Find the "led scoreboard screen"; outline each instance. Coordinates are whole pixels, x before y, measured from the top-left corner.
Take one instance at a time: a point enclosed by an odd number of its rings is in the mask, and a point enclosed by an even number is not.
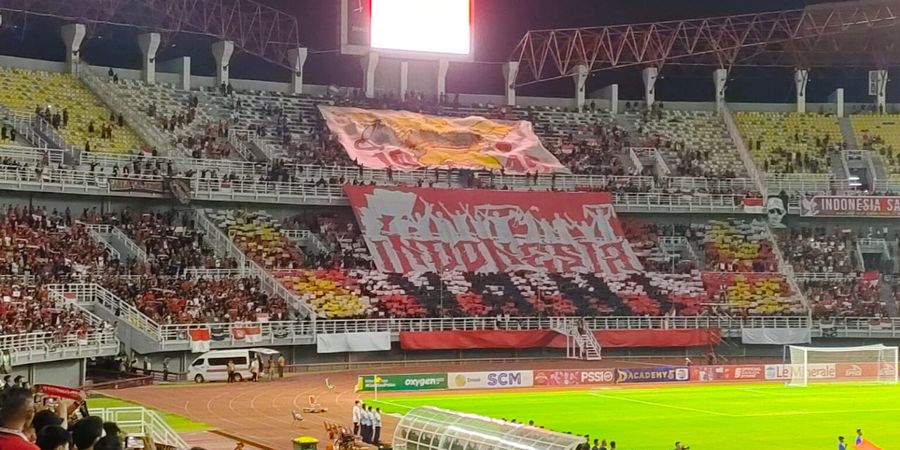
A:
[[[360,54],[372,49],[388,54],[427,58],[446,56],[451,59],[471,59],[473,34],[472,18],[473,14],[472,0],[342,0],[342,48],[345,53]]]

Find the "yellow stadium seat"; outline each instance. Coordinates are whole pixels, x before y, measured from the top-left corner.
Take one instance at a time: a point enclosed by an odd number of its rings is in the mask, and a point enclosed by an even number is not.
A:
[[[78,148],[84,148],[85,142],[90,142],[91,151],[115,153],[128,153],[142,148],[142,142],[134,132],[127,127],[113,126],[112,139],[101,139],[100,127],[110,123],[110,110],[72,75],[15,69],[0,69],[0,102],[12,110],[20,113],[33,114],[37,107],[44,111],[49,107],[52,113],[68,110],[68,125],[60,128],[60,133],[67,143]],[[94,122],[94,133],[89,133],[89,125]]]

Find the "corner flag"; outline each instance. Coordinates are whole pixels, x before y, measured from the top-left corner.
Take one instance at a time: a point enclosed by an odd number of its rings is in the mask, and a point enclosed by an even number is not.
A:
[[[856,443],[855,445],[855,449],[858,450],[880,450],[882,449],[873,443],[865,439],[862,439],[861,442]]]

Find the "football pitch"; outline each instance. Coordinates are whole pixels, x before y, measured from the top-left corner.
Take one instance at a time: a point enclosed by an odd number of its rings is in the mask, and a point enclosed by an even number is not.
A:
[[[442,394],[412,397],[380,394],[379,400],[366,400],[390,413],[402,414],[417,406],[431,406],[527,423],[531,419],[538,425],[553,430],[617,441],[617,448],[624,450],[670,450],[677,439],[695,450],[716,450],[754,448],[809,450],[837,448],[837,436],[843,435],[851,445],[857,428],[862,428],[867,439],[886,450],[900,448],[900,387],[893,385],[813,385],[803,388],[766,384],[758,385],[684,386],[672,387],[523,392],[495,392],[470,394]]]

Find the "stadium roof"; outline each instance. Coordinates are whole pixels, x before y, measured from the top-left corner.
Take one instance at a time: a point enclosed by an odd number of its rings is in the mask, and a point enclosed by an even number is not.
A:
[[[666,64],[707,65],[728,68],[738,65],[811,67],[816,66],[864,66],[885,67],[900,63],[900,50],[897,45],[900,35],[900,0],[866,0],[815,5],[800,9],[695,19],[626,25],[529,31],[517,45],[511,59],[520,63],[517,85],[524,85],[571,76],[577,66],[586,64],[591,72],[634,66],[650,66],[661,67]]]

